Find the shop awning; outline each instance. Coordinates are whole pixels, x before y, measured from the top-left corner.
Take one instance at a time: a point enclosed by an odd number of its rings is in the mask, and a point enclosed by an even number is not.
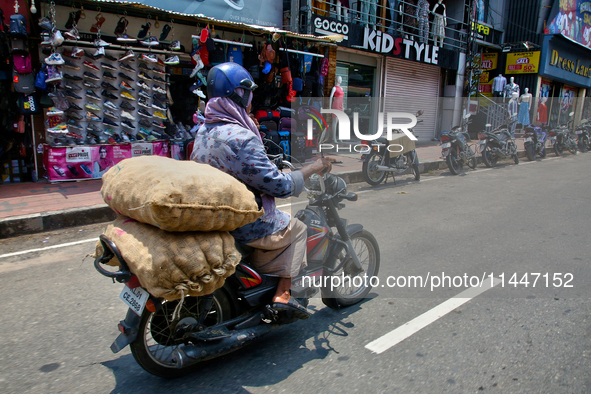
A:
[[[273,27],[256,25],[217,19],[201,14],[192,14],[173,11],[150,5],[145,4],[139,1],[111,0],[87,0],[85,4],[104,4],[108,6],[119,7],[124,6],[136,10],[140,13],[150,14],[151,13],[155,16],[154,12],[173,16],[177,16],[183,19],[189,20],[193,19],[202,23],[208,23],[213,24],[217,27],[228,27],[240,30],[257,30],[271,34],[277,33],[283,36],[325,43],[328,45],[332,45],[343,40],[343,35],[338,34],[323,36],[317,36],[297,33]],[[70,4],[68,1],[63,4]],[[60,3],[58,0],[56,3]]]

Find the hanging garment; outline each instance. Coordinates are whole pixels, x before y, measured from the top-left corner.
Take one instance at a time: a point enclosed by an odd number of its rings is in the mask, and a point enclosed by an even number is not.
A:
[[[539,122],[543,124],[546,124],[548,119],[548,112],[547,107],[545,104],[541,103],[540,102],[538,110],[538,114]]]
[[[523,124],[521,125],[526,126],[530,124],[529,111],[529,102],[522,102],[519,106],[518,123]]]
[[[416,14],[418,22],[419,38],[420,43],[427,43],[429,35],[429,4],[427,0],[419,0],[417,4],[417,9]]]

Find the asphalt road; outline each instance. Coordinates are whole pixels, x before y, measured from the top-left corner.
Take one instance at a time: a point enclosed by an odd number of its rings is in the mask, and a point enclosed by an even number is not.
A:
[[[359,305],[335,311],[324,306],[319,298],[311,300],[312,319],[280,328],[250,347],[209,363],[195,374],[173,381],[150,376],[136,364],[128,349],[114,355],[108,348],[118,333],[116,325],[125,316],[126,308],[118,298],[122,286],[100,276],[84,256],[93,251],[93,241],[9,257],[0,256],[0,346],[0,393],[36,392],[100,393],[289,392],[307,393],[374,392],[591,392],[590,368],[591,340],[589,221],[591,214],[589,175],[591,153],[515,165],[504,163],[492,170],[481,169],[453,177],[446,172],[424,176],[419,184],[404,175],[397,183],[373,188],[360,184],[353,188],[361,193],[358,202],[348,204],[340,213],[352,223],[360,223],[377,237],[381,251],[380,285]],[[0,241],[0,255],[72,242],[95,239],[105,226],[99,225]],[[443,313],[439,310],[465,291],[462,276],[485,278],[481,294]],[[402,326],[408,328],[407,337],[399,338],[378,354],[365,346]],[[422,277],[427,287],[388,288],[387,278]],[[448,275],[450,281],[431,290],[431,284]],[[303,208],[302,199],[295,199],[293,209]],[[489,290],[492,273],[496,285]]]

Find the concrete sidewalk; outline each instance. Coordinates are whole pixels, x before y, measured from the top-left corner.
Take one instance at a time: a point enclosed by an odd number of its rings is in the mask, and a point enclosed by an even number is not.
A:
[[[0,238],[4,238],[53,230],[69,227],[85,225],[109,221],[114,219],[116,215],[104,202],[100,194],[101,180],[59,182],[51,183],[46,181],[0,186]],[[337,152],[329,155],[342,163],[334,164],[332,172],[344,178],[347,183],[364,182],[361,170],[362,166],[361,153],[350,152],[349,145],[341,144]],[[421,173],[447,168],[441,157],[441,150],[439,142],[417,142],[416,149],[419,160]],[[523,139],[518,139],[518,149],[523,150]]]

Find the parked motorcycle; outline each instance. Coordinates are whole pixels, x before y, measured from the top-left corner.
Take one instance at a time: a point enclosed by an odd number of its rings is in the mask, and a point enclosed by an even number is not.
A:
[[[591,131],[591,123],[587,119],[583,119],[580,125],[575,129],[575,133],[577,136],[578,147],[579,151],[584,152],[591,150],[591,137],[590,139]]]
[[[524,147],[528,160],[532,161],[538,156],[541,158],[545,158],[547,154],[546,143],[547,133],[543,131],[543,129],[539,127],[529,127],[529,126],[525,128]]]
[[[511,125],[503,125],[492,131],[482,131],[479,135],[479,151],[482,155],[483,161],[487,168],[494,167],[497,163],[499,158],[512,158],[515,164],[519,164],[519,159],[517,153],[517,148],[514,137],[509,133],[508,128]],[[487,125],[488,128],[491,125]]]
[[[554,151],[557,156],[560,156],[565,149],[569,149],[568,150],[571,154],[575,154],[577,149],[577,142],[571,132],[573,121],[574,111],[569,114],[570,119],[566,125],[561,125],[557,128],[550,131],[550,140],[553,146]]]
[[[271,300],[276,290],[278,278],[258,273],[249,266],[248,249],[245,245],[237,245],[244,258],[236,268],[235,274],[227,278],[224,286],[210,295],[199,297],[187,297],[182,301],[168,301],[154,297],[141,287],[137,278],[127,265],[116,245],[102,234],[100,240],[105,252],[95,259],[94,265],[101,274],[126,285],[120,297],[130,307],[125,318],[118,326],[121,333],[110,347],[115,354],[129,344],[133,356],[140,366],[154,375],[170,378],[184,375],[199,367],[199,363],[232,352],[270,332],[275,328],[298,320],[273,308]],[[347,192],[346,182],[338,176],[329,174],[310,178],[308,190],[309,205],[295,215],[308,226],[307,241],[307,266],[292,282],[292,295],[304,305],[320,290],[324,304],[335,309],[356,304],[362,301],[371,290],[371,281],[360,278],[377,276],[380,264],[380,251],[376,238],[360,224],[346,224],[346,220],[340,218],[338,211],[344,207],[343,200],[357,201],[357,194]],[[108,271],[104,265],[114,257],[118,259],[120,266],[118,271]],[[345,278],[334,289],[330,285],[334,277]],[[277,162],[282,166],[293,168],[289,162]],[[139,315],[134,309],[140,305]]]
[[[448,167],[453,175],[457,175],[462,168],[464,164],[468,165],[470,168],[475,169],[477,165],[477,159],[475,149],[472,148],[476,145],[474,144],[470,144],[471,140],[467,131],[468,121],[470,115],[468,114],[465,118],[463,125],[453,127],[450,132],[443,133],[440,137],[442,152],[442,157],[445,158]]]
[[[383,182],[386,182],[388,174],[393,173],[402,173],[406,171],[410,168],[416,180],[420,180],[419,160],[415,149],[390,152],[389,147],[389,142],[386,138],[382,137],[370,143],[371,151],[365,155],[362,167],[362,173],[366,182],[373,186],[378,185]],[[416,113],[417,118],[423,114],[422,109]],[[412,127],[409,131],[414,134]],[[409,139],[403,135],[402,139]],[[421,119],[416,123],[422,123]],[[396,178],[393,176],[394,182]]]

